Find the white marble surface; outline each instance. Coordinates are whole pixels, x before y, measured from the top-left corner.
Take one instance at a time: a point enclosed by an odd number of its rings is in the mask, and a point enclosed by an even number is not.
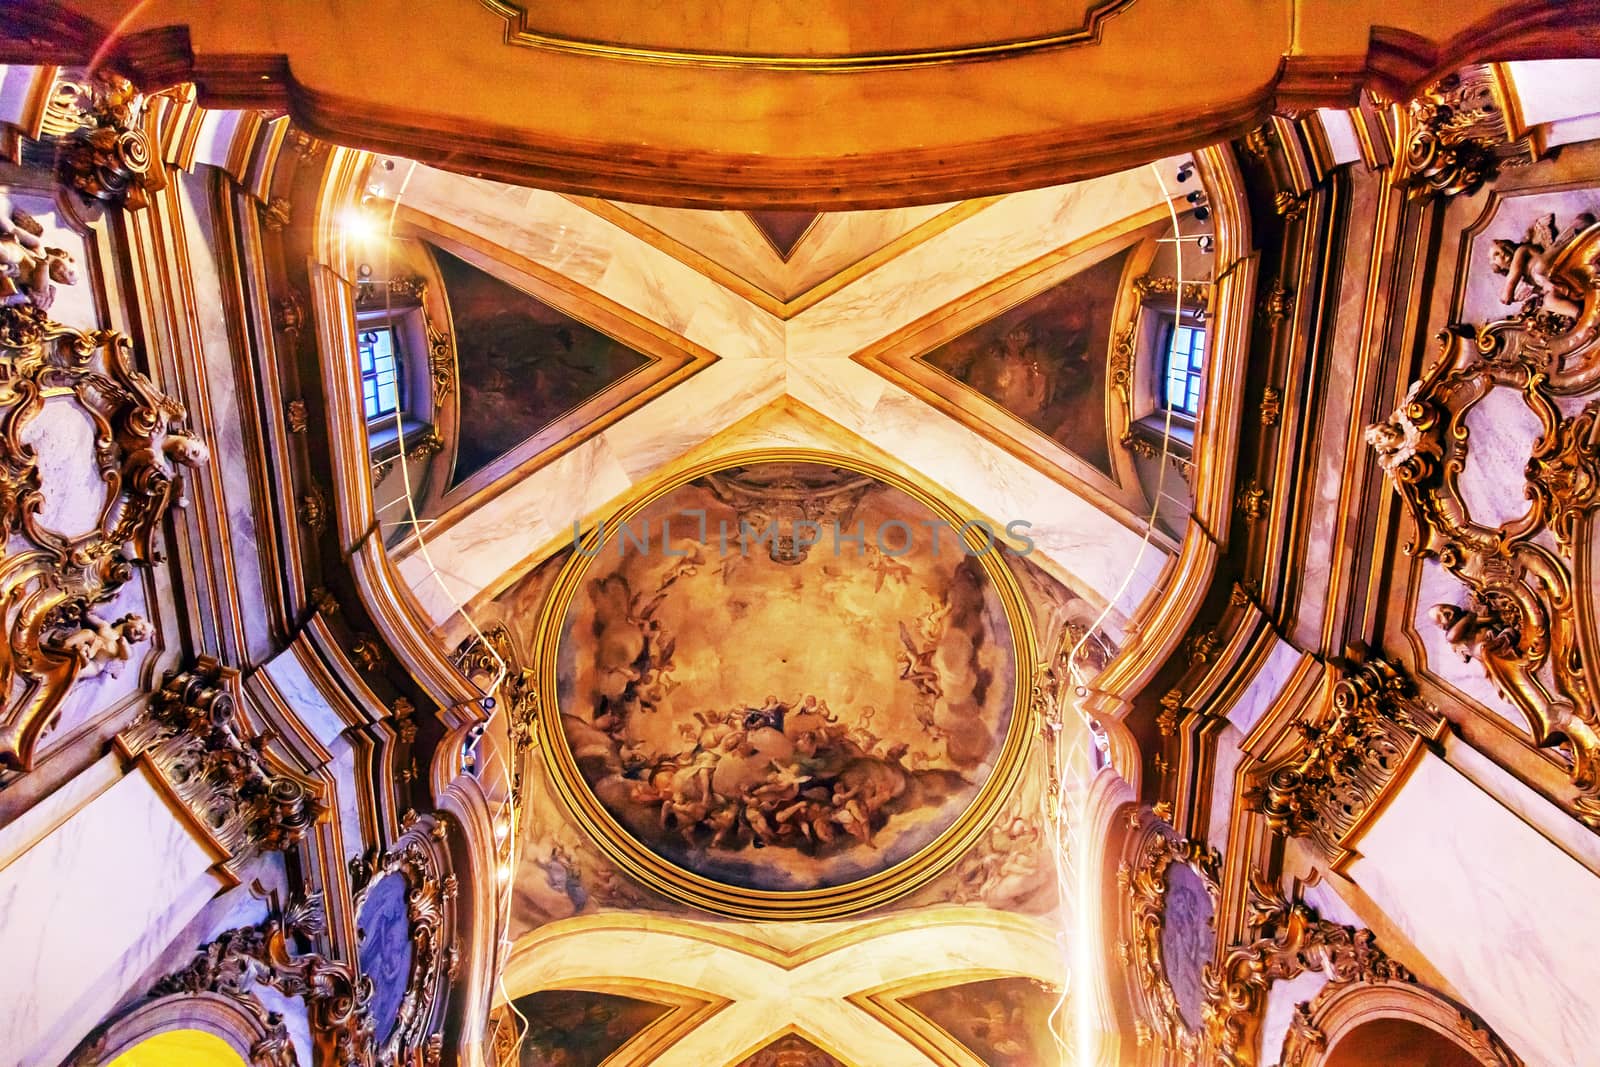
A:
[[[1228,712],[1228,720],[1244,734],[1248,734],[1263,714],[1278,697],[1304,657],[1296,647],[1274,636],[1271,648],[1246,691]]]
[[[261,672],[296,715],[310,730],[319,743],[328,748],[347,724],[338,714],[328,696],[309,672],[302,656],[306,654],[316,655],[309,647],[310,639],[303,631],[292,645],[283,650],[262,668]]]
[[[508,965],[503,988],[513,997],[542,988],[576,986],[599,977],[654,978],[733,1001],[651,1062],[659,1067],[703,1067],[708,1063],[733,1063],[743,1052],[758,1047],[791,1022],[824,1036],[849,1053],[852,1062],[884,1067],[925,1067],[930,1061],[898,1034],[846,1000],[849,995],[934,974],[984,970],[1060,983],[1060,956],[1052,929],[1023,918],[954,907],[925,915],[920,925],[871,934],[869,924],[819,923],[807,928],[802,944],[856,925],[863,931],[843,946],[797,963],[779,964],[757,954],[759,943],[793,944],[792,930],[778,930],[773,940],[762,936],[762,924],[722,927],[715,941],[698,936],[688,923],[639,916],[634,927],[620,930],[605,916],[575,918],[548,925],[519,942]],[[749,949],[722,942],[721,938],[751,938]],[[674,961],[669,975],[660,971],[663,958]]]
[[[128,984],[219,887],[208,870],[212,860],[141,771],[119,781],[0,870],[0,919],[6,964],[0,973],[0,1066],[55,1062],[67,1051],[60,1046],[72,1029],[79,1038],[121,995]]]
[[[1357,845],[1362,856],[1349,868],[1350,876],[1429,961],[1531,1066],[1565,1067],[1594,1062],[1593,1020],[1600,1007],[1600,880],[1438,757],[1427,754],[1412,777]]]
[[[836,423],[838,433],[798,422],[761,441],[847,449],[875,448],[917,468],[973,512],[1000,522],[1030,521],[1037,549],[1075,588],[1098,606],[1114,603],[1105,629],[1120,638],[1126,620],[1155,586],[1169,555],[1084,498],[849,358],[866,345],[1004,274],[1161,203],[1162,190],[1148,167],[1072,185],[1011,195],[893,258],[786,323],[570,200],[407,165],[375,173],[376,191],[408,207],[484,236],[573,280],[717,354],[720,360],[429,537],[427,556],[412,551],[399,565],[424,611],[437,622],[511,571],[543,558],[570,538],[570,529],[625,495],[656,470],[695,449],[705,456],[737,447],[717,435],[783,397],[791,397]]]
[[[1458,481],[1461,496],[1473,521],[1489,527],[1501,527],[1525,516],[1532,505],[1524,492],[1526,467],[1534,440],[1542,433],[1540,421],[1515,388],[1493,388],[1466,413],[1465,420],[1468,431],[1467,453]]]
[[[96,430],[92,419],[73,396],[59,395],[46,399],[40,411],[22,426],[21,440],[36,451],[43,502],[37,521],[46,528],[69,538],[90,534],[97,528],[101,511],[106,502],[107,489],[96,461]]]
[[[1274,982],[1268,989],[1260,1033],[1261,1063],[1274,1064],[1279,1062],[1284,1040],[1298,1004],[1309,1001],[1329,982],[1326,975],[1319,971],[1300,974],[1291,980]]]
[[[190,423],[201,431],[212,455],[205,469],[190,476],[195,481],[209,479],[226,512],[226,524],[213,524],[208,535],[220,542],[233,564],[234,595],[228,602],[239,617],[243,640],[251,658],[267,659],[276,646],[275,624],[266,607],[269,602],[263,578],[255,502],[251,499],[250,448],[244,440],[244,416],[241,411],[233,341],[225,315],[211,212],[211,175],[204,172],[174,175],[185,214],[188,263],[196,297],[192,307],[194,327],[200,344],[206,388],[205,410],[190,411]]]

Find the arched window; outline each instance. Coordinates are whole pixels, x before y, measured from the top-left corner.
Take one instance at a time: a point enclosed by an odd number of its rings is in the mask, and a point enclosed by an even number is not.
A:
[[[1187,316],[1181,321],[1168,317],[1164,324],[1164,367],[1162,397],[1163,406],[1178,414],[1198,418],[1207,338],[1205,328],[1197,321],[1192,321]]]

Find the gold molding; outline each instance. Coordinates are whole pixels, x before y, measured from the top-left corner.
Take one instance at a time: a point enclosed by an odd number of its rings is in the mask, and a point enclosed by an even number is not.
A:
[[[1030,685],[1038,658],[1031,618],[1014,576],[995,551],[975,555],[1000,599],[1012,632],[1015,691],[1007,733],[993,770],[967,809],[929,845],[891,868],[844,885],[803,891],[766,891],[726,885],[668,862],[632,837],[599,802],[582,778],[561,726],[556,667],[567,610],[592,560],[575,551],[557,575],[537,625],[533,654],[538,698],[537,725],[539,747],[546,753],[553,788],[571,814],[609,860],[637,882],[673,900],[716,913],[744,918],[793,919],[837,918],[889,902],[925,884],[953,863],[983,832],[1020,777],[1033,730]],[[813,449],[771,448],[727,454],[680,470],[648,491],[636,495],[606,519],[618,523],[627,522],[660,497],[704,475],[731,467],[763,462],[808,462],[834,466],[872,477],[908,495],[956,529],[965,521],[944,500],[890,469],[855,456]],[[598,540],[597,527],[584,533],[585,546]]]
[[[715,68],[792,71],[817,73],[896,69],[988,60],[1055,50],[1098,41],[1104,21],[1130,6],[1135,0],[1099,0],[1086,11],[1084,25],[1054,33],[1000,41],[932,49],[800,56],[754,53],[730,53],[624,45],[539,32],[529,28],[526,6],[509,0],[479,0],[484,6],[504,20],[504,43],[558,53],[640,63]]]
[[[1119,864],[1117,873],[1118,887],[1128,894],[1133,986],[1142,1000],[1153,1038],[1160,1048],[1173,1050],[1191,1061],[1199,1050],[1200,1034],[1184,1018],[1167,974],[1162,944],[1167,892],[1167,873],[1174,863],[1186,866],[1199,878],[1212,902],[1214,916],[1221,911],[1221,853],[1201,841],[1186,839],[1156,818],[1146,820],[1136,811],[1131,818],[1144,823],[1143,833],[1136,838],[1135,862]]]
[[[922,360],[922,355],[1112,256],[1133,248],[1118,295],[1139,275],[1154,249],[1138,247],[1151,236],[1143,233],[1170,219],[1169,206],[1162,202],[1093,231],[992,280],[904,326],[855,353],[851,358],[957,421],[992,444],[1088,500],[1131,529],[1141,532],[1147,527],[1135,475],[1112,436],[1109,414],[1106,427],[1108,459],[1114,473],[1108,475],[999,405]],[[1110,394],[1111,354],[1117,339],[1118,310],[1113,310],[1106,353],[1097,354],[1107,362],[1107,390]],[[1155,530],[1153,539],[1171,549],[1170,540]]]

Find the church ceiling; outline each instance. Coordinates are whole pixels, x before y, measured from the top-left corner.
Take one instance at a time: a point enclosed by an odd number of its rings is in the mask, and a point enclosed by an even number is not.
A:
[[[906,891],[948,864],[986,821],[1020,769],[1032,634],[997,533],[970,528],[962,545],[961,518],[876,475],[818,458],[780,458],[719,466],[624,514],[625,525],[597,529],[558,577],[539,634],[541,706],[560,710],[542,721],[563,786],[576,790],[576,811],[593,834],[638,877],[700,906],[760,914],[820,913]]]
[[[439,248],[435,249],[434,256],[449,305],[461,393],[458,435],[451,484],[458,485],[554,423],[601,398],[612,387],[656,361]]]
[[[1124,560],[1134,559],[1151,580],[1162,565],[1165,545],[1138,552],[1139,490],[1108,413],[1112,318],[1122,312],[1130,263],[1150,264],[1152,243],[1129,247],[1169,216],[1164,189],[1147,171],[942,210],[890,240],[886,257],[789,319],[778,316],[643,236],[565,197],[452,175],[399,160],[372,169],[367,185],[402,235],[440,244],[559,308],[563,322],[547,315],[549,377],[560,389],[538,390],[544,414],[590,393],[603,379],[583,382],[563,339],[590,338],[614,354],[631,349],[658,360],[564,414],[559,431],[526,435],[538,418],[515,375],[469,373],[466,360],[489,345],[474,322],[456,322],[465,459],[469,422],[522,445],[469,483],[472,503],[431,510],[430,551],[445,587],[415,570],[412,583],[436,617],[449,612],[441,587],[462,603],[481,600],[570,540],[572,528],[656,478],[711,451],[789,443],[886,456],[930,473],[948,495],[997,527],[1019,519],[1035,525],[1041,564],[1092,595],[1118,595],[1135,604],[1145,589],[1119,585]],[[737,219],[747,243],[778,262],[744,214],[649,209],[713,227]],[[884,236],[853,213],[825,215],[812,227],[873,242]],[[1027,330],[1042,338],[1007,350],[1006,337]],[[927,420],[929,402],[955,418]],[[1030,396],[1048,378],[1049,399]],[[402,550],[401,568],[421,565]]]

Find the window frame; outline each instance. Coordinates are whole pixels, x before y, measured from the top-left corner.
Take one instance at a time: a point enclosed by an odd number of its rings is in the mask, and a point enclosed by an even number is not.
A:
[[[398,417],[403,423],[409,415],[406,353],[398,324],[388,316],[357,323],[356,337],[358,356],[358,368],[361,376],[363,407],[366,423],[370,430],[380,423],[391,423]],[[366,385],[369,380],[374,380],[381,372],[375,369],[370,375],[364,367],[363,335],[382,331],[389,336],[389,357],[392,367],[395,403],[392,408],[374,413],[368,412],[366,400]],[[375,383],[374,392],[382,388]]]
[[[1162,315],[1158,355],[1160,355],[1158,409],[1160,413],[1170,412],[1174,418],[1186,419],[1192,425],[1198,421],[1203,397],[1205,360],[1209,352],[1209,332],[1204,323],[1195,316],[1186,314],[1177,317]],[[1182,369],[1185,395],[1193,393],[1193,409],[1183,403],[1174,403],[1172,395],[1175,347],[1181,331],[1188,331],[1191,341],[1186,354],[1188,365]],[[1192,340],[1195,335],[1199,335],[1199,365],[1195,366],[1195,346]]]

